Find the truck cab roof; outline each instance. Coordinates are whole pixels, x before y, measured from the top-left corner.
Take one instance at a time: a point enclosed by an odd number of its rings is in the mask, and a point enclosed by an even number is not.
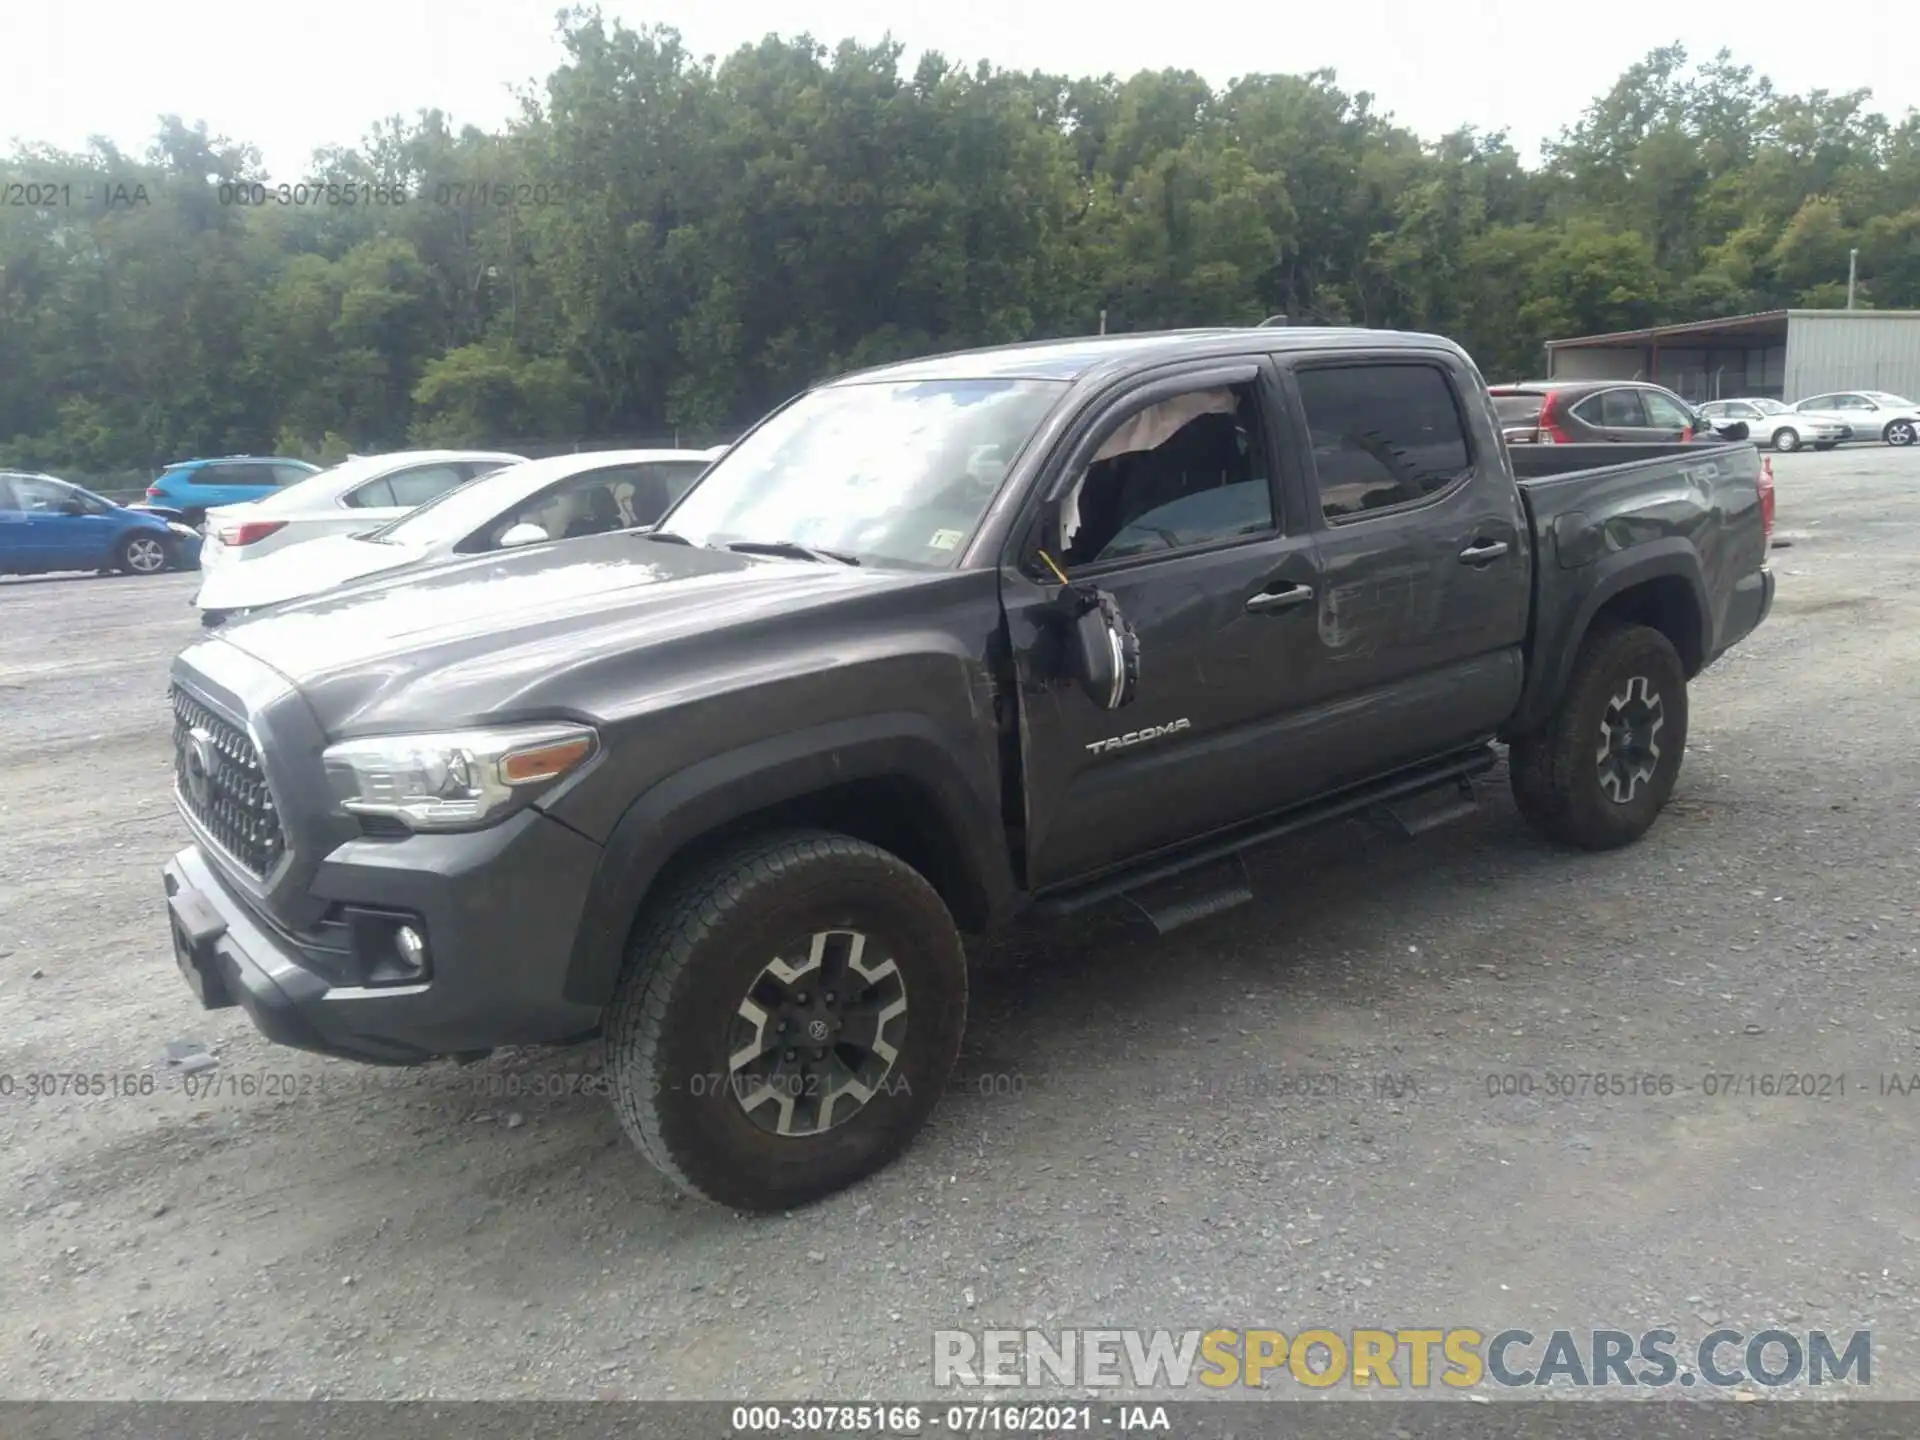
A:
[[[829,386],[883,382],[976,379],[1027,379],[1076,381],[1101,373],[1119,374],[1168,360],[1244,354],[1251,337],[1267,352],[1441,348],[1454,352],[1459,347],[1443,337],[1418,333],[1350,328],[1246,326],[1148,332],[1088,337],[1084,336],[959,351],[855,371],[824,382]]]

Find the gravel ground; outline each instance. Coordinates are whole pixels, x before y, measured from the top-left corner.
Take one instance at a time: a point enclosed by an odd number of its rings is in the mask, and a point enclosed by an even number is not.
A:
[[[1918,1397],[1920,1095],[1881,1094],[1880,1075],[1919,1076],[1920,755],[1907,731],[1920,695],[1920,453],[1856,450],[1780,458],[1780,597],[1770,623],[1695,686],[1691,753],[1670,811],[1643,844],[1607,857],[1553,852],[1529,837],[1499,784],[1475,817],[1408,843],[1347,825],[1270,852],[1254,866],[1258,902],[1162,940],[1121,916],[1020,937],[983,955],[962,1081],[903,1161],[855,1190],[794,1216],[750,1220],[674,1196],[626,1144],[604,1099],[565,1090],[599,1062],[590,1050],[504,1054],[476,1066],[379,1071],[267,1046],[237,1010],[200,1012],[170,960],[157,866],[186,836],[170,805],[165,665],[195,633],[189,576],[0,582],[0,1078],[0,1396],[11,1398],[737,1398],[930,1396],[932,1330],[991,1326],[1645,1328],[1872,1328],[1875,1395]],[[1707,1095],[1706,1075],[1845,1075],[1845,1096]],[[1551,1074],[1671,1076],[1671,1094],[1549,1097]],[[212,1050],[220,1091],[189,1096],[165,1052],[177,1040]],[[29,1096],[29,1076],[119,1075],[134,1094]],[[1489,1098],[1487,1077],[1511,1076],[1535,1093]]]

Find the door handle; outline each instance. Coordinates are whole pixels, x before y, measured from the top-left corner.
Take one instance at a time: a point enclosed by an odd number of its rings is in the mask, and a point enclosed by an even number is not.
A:
[[[1314,594],[1313,587],[1297,584],[1286,584],[1256,594],[1246,601],[1245,608],[1248,612],[1257,613],[1270,612],[1293,607],[1311,601]]]
[[[1481,564],[1502,557],[1509,552],[1510,547],[1506,541],[1486,541],[1477,543],[1460,552],[1459,558],[1464,564]]]

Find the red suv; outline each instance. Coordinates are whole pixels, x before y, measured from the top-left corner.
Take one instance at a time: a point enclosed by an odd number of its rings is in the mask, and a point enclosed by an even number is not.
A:
[[[1683,399],[1662,387],[1642,382],[1606,380],[1528,382],[1489,389],[1507,443],[1588,443],[1611,442],[1669,443],[1722,438]]]

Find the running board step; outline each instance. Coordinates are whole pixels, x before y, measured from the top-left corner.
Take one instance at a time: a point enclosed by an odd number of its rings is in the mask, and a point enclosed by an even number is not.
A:
[[[1162,936],[1173,930],[1251,902],[1255,896],[1244,864],[1237,854],[1212,865],[1126,892],[1122,898],[1137,908]]]
[[[1477,813],[1479,806],[1477,791],[1470,776],[1462,775],[1456,780],[1454,798],[1450,803],[1434,808],[1416,809],[1409,803],[1426,797],[1421,795],[1408,796],[1397,803],[1376,805],[1369,813],[1375,824],[1405,838],[1413,838],[1450,823]]]
[[[1263,816],[1204,837],[1196,843],[1172,848],[1142,862],[1114,867],[1095,876],[1040,891],[1033,900],[1034,913],[1052,918],[1069,915],[1112,900],[1156,892],[1163,881],[1208,873],[1223,862],[1238,864],[1241,853],[1337,820],[1364,819],[1390,804],[1459,787],[1462,779],[1493,769],[1499,757],[1491,745],[1481,744],[1448,753],[1380,779],[1331,794],[1308,804]],[[1243,868],[1239,887],[1214,886],[1222,894],[1204,914],[1225,907],[1226,897],[1248,887]],[[1390,820],[1400,834],[1400,821]]]

